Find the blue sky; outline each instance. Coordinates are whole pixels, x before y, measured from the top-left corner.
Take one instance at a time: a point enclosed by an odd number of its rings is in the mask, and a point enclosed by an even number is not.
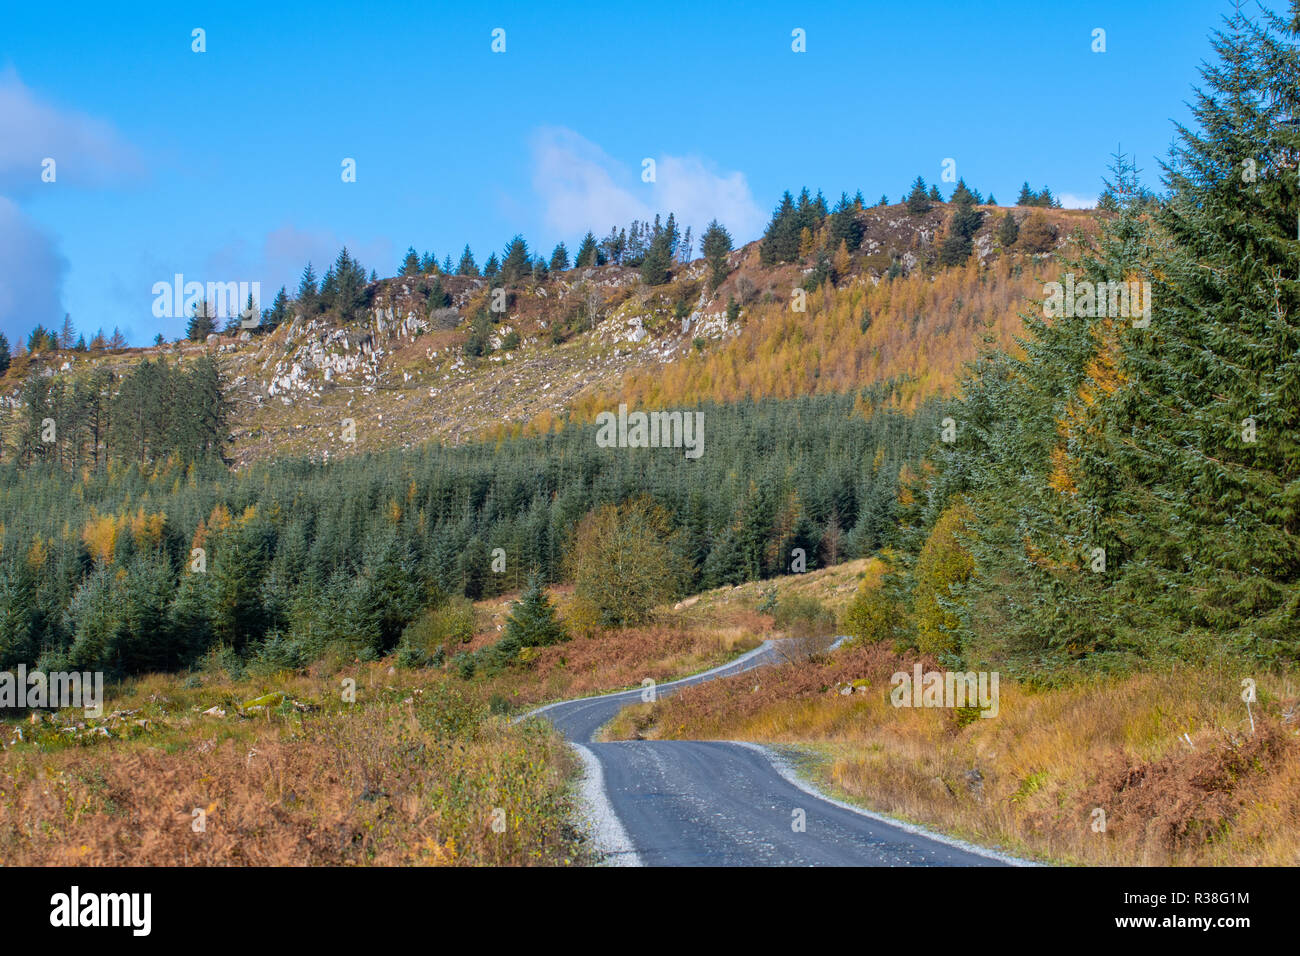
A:
[[[1223,0],[1046,4],[1042,2],[796,3],[657,3],[444,5],[432,3],[226,3],[174,4],[9,4],[0,31],[0,329],[13,341],[39,322],[57,326],[66,310],[81,331],[119,326],[133,344],[181,333],[184,318],[154,318],[152,286],[181,272],[190,281],[259,281],[267,302],[281,283],[293,288],[307,258],[322,272],[345,242],[367,268],[391,276],[408,245],[455,259],[468,241],[480,263],[518,232],[542,252],[659,209],[699,228],[716,214],[741,242],[756,238],[784,188],[821,187],[832,200],[843,190],[895,200],[918,173],[937,183],[946,157],[967,182],[1009,204],[1025,179],[1082,205],[1096,198],[1109,156],[1119,143],[1135,156],[1152,186],[1209,48],[1208,36],[1233,5]],[[791,52],[793,29],[806,30],[806,53]],[[356,183],[341,181],[343,159],[356,159]],[[493,28],[505,29],[506,52],[491,52]],[[1106,53],[1092,53],[1093,29],[1106,30]],[[646,156],[658,163],[653,185],[640,179]],[[206,53],[192,52],[193,29],[206,30]],[[41,162],[56,160],[56,181],[41,182]]]

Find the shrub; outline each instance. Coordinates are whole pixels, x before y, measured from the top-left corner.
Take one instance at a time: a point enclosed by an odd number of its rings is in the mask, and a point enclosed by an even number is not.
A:
[[[1026,252],[1033,253],[1043,253],[1051,251],[1055,246],[1058,236],[1058,232],[1055,226],[1049,222],[1041,212],[1035,212],[1028,217],[1020,227],[1018,242],[1019,248]]]
[[[469,643],[473,638],[475,630],[474,604],[462,598],[457,598],[430,610],[406,627],[400,639],[400,646],[416,648],[431,654],[436,653],[434,649],[442,646]]]
[[[398,667],[413,669],[427,667],[431,662],[431,657],[423,648],[411,645],[403,645],[398,649],[396,660]]]
[[[874,643],[898,636],[903,613],[900,605],[887,590],[884,579],[889,566],[880,558],[872,558],[868,563],[854,599],[846,611],[843,620],[843,631],[857,642]]]
[[[918,555],[915,572],[915,610],[918,649],[929,654],[955,653],[958,649],[957,631],[961,621],[950,607],[953,596],[951,588],[969,578],[974,568],[973,558],[959,541],[958,536],[973,519],[973,513],[967,505],[959,503],[951,507],[940,516]]]
[[[219,681],[224,680],[236,681],[244,677],[245,663],[236,651],[226,645],[216,645],[205,654],[200,665],[200,670],[206,678]]]
[[[470,653],[462,651],[453,658],[452,663],[458,677],[464,680],[468,680],[472,678],[476,672],[477,662],[475,656]]]
[[[620,505],[606,505],[587,514],[576,528],[568,565],[574,581],[574,616],[589,627],[635,626],[649,622],[654,607],[676,595],[687,572],[675,546],[677,538],[667,511],[645,498]]]
[[[815,598],[798,595],[789,595],[778,600],[773,617],[776,627],[785,632],[788,636],[799,638],[828,636],[835,630],[835,615]]]
[[[755,282],[747,276],[742,276],[738,277],[734,285],[738,305],[742,306],[750,304],[758,294],[758,288]]]
[[[274,631],[256,648],[253,658],[248,665],[248,670],[255,675],[263,675],[285,670],[299,670],[306,665],[306,654],[298,643],[288,639],[279,631]]]

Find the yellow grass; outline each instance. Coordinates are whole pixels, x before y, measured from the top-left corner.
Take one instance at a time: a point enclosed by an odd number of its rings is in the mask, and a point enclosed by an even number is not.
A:
[[[1292,675],[1257,675],[1259,702],[1253,705],[1253,734],[1236,670],[1179,669],[1039,691],[1002,680],[998,715],[989,719],[941,708],[896,708],[890,703],[890,675],[913,665],[878,647],[845,649],[825,660],[791,664],[688,689],[655,704],[628,708],[609,730],[612,737],[739,739],[787,745],[816,757],[814,774],[827,789],[877,810],[1024,855],[1071,864],[1294,865],[1300,862],[1300,745]],[[865,689],[845,696],[839,692],[853,682]]]

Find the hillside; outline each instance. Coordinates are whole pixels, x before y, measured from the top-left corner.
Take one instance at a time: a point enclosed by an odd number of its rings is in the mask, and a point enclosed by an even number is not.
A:
[[[762,266],[757,241],[729,253],[727,279],[711,290],[704,258],[677,266],[665,285],[646,286],[635,269],[613,264],[556,273],[511,286],[504,313],[490,312],[493,279],[453,275],[398,276],[369,284],[365,318],[348,324],[329,314],[293,317],[271,333],[210,336],[208,341],[110,352],[57,351],[18,356],[0,384],[9,419],[3,432],[10,457],[23,381],[35,374],[76,377],[103,366],[117,373],[147,357],[185,361],[213,349],[225,374],[232,410],[232,457],[236,465],[286,455],[332,456],[439,440],[456,444],[497,431],[545,431],[571,413],[586,418],[621,401],[645,405],[846,391],[887,379],[908,380],[902,392],[908,405],[953,387],[961,365],[974,358],[987,335],[1007,347],[1021,327],[1017,314],[1056,272],[1056,252],[1078,233],[1094,234],[1098,215],[1089,211],[1018,207],[1008,210],[1021,225],[1033,214],[1048,224],[1051,252],[1028,251],[1024,236],[1005,250],[996,233],[1006,209],[987,205],[966,266],[941,267],[937,253],[957,207],[938,203],[925,215],[913,215],[902,204],[858,211],[864,237],[857,251],[825,277],[817,275],[818,261],[833,258],[824,227],[799,261]],[[481,356],[466,355],[478,314],[494,318]],[[820,281],[806,296],[806,312],[793,311],[791,290]],[[448,307],[431,301],[435,288],[449,296]]]

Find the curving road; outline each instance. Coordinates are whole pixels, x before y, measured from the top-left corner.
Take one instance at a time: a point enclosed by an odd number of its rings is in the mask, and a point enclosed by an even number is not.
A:
[[[818,793],[772,751],[754,744],[719,741],[664,741],[594,742],[595,733],[625,706],[640,701],[641,690],[635,690],[550,704],[523,716],[545,716],[565,735],[585,762],[583,796],[595,842],[607,862],[615,865],[707,866],[981,866],[1015,864],[1020,861],[856,808]],[[683,686],[760,667],[777,660],[776,646],[769,642],[729,664],[701,674],[655,687],[659,697]]]

